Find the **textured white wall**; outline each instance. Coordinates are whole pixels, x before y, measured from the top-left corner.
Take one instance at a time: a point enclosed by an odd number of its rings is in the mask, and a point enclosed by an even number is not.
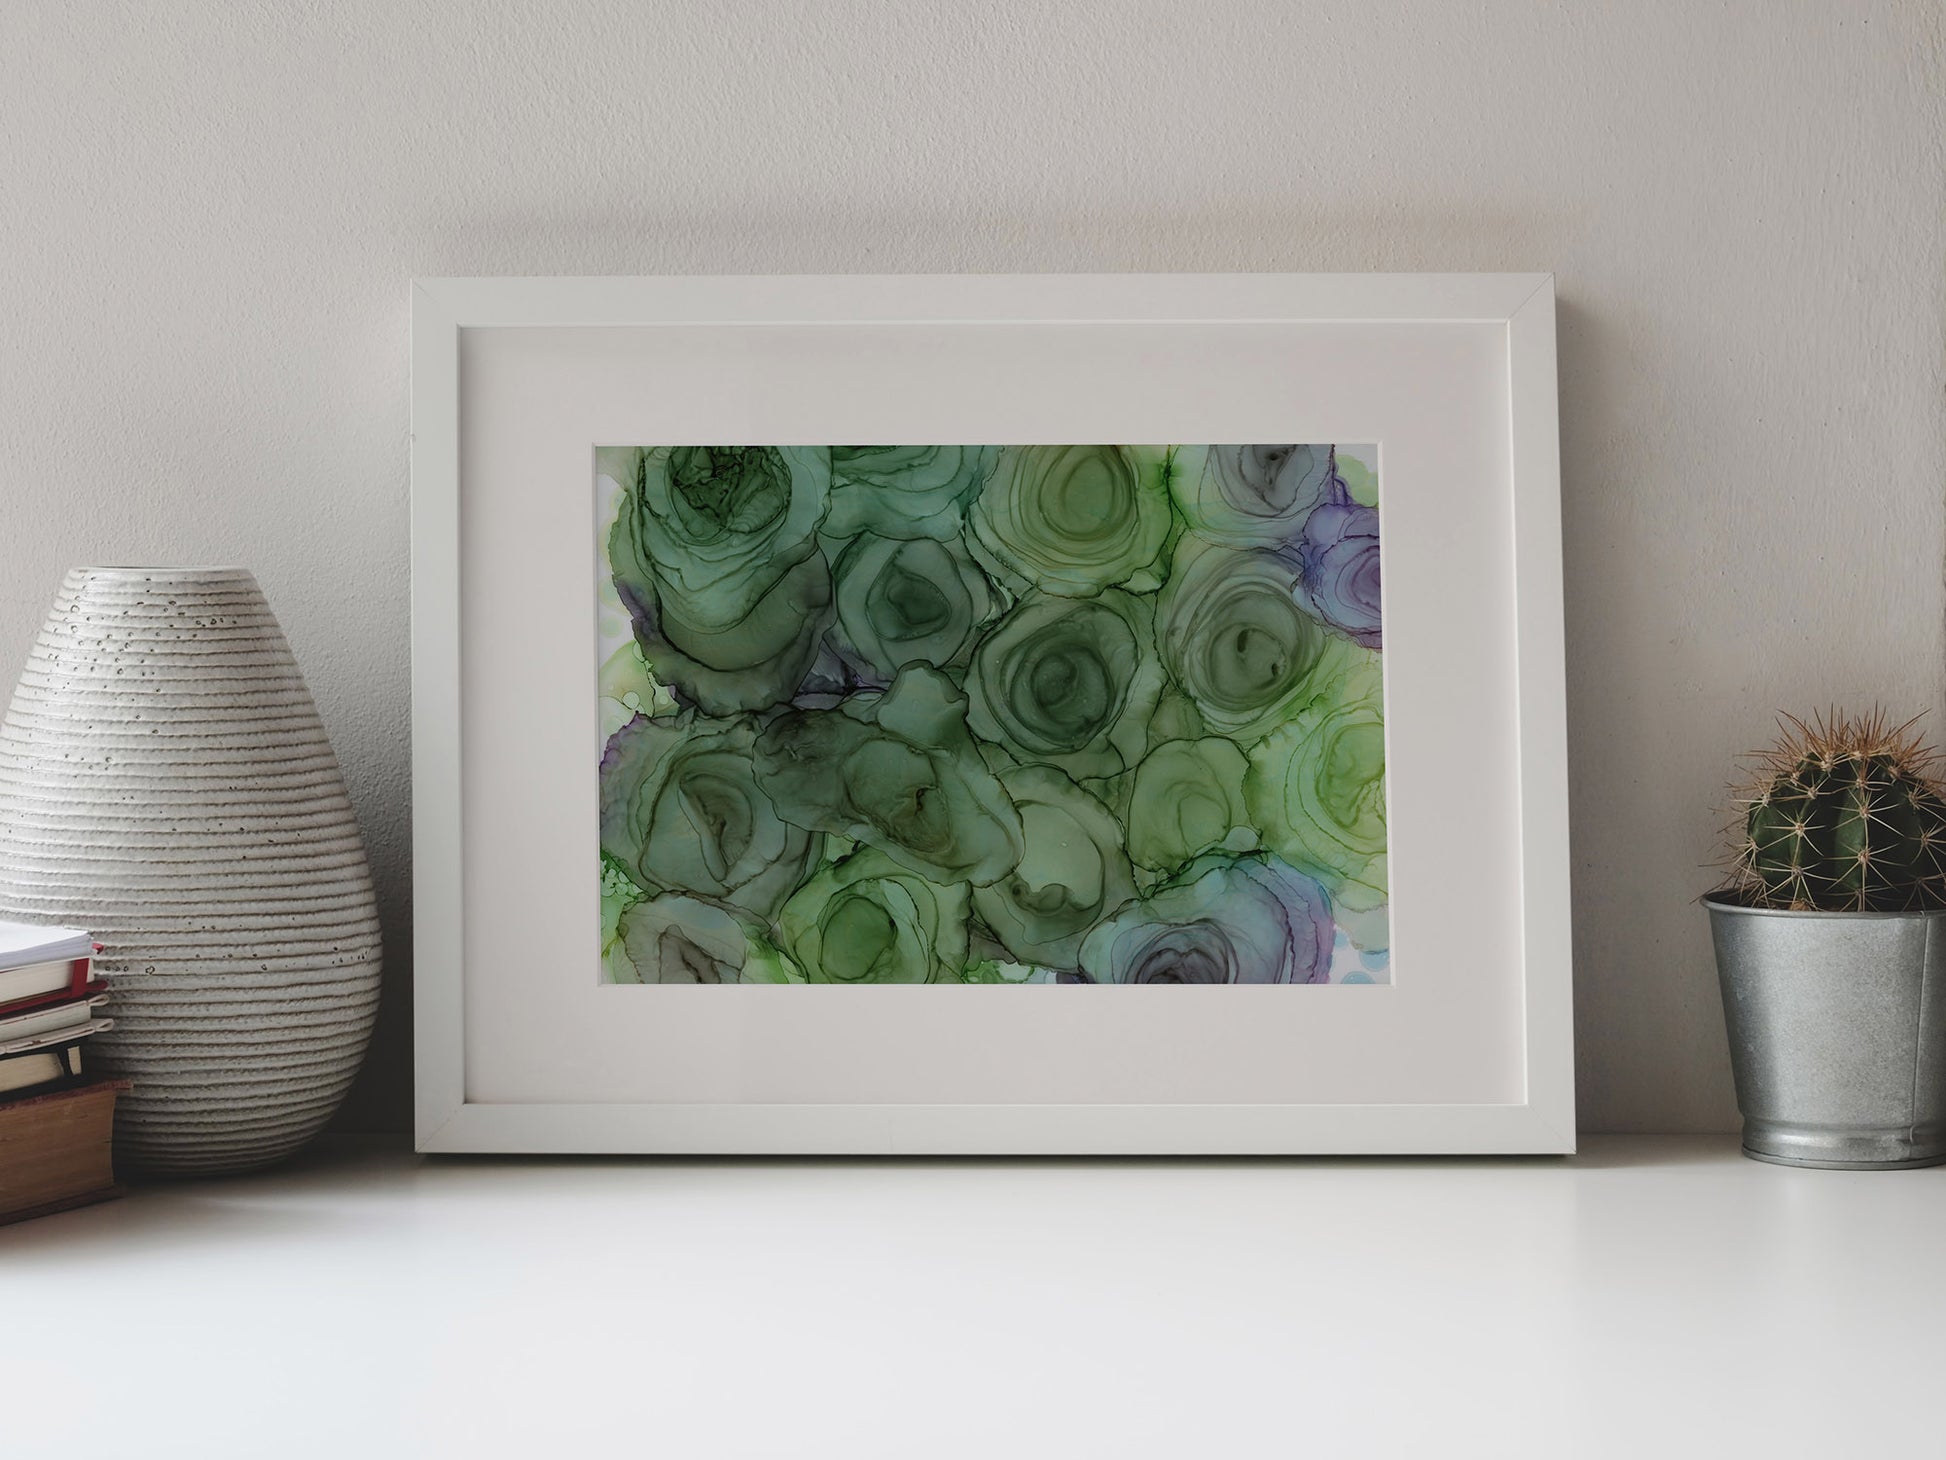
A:
[[[77,3],[13,0],[0,18],[0,673],[9,683],[65,566],[78,561],[250,563],[285,621],[345,765],[380,880],[391,954],[387,1020],[345,1124],[405,1124],[408,1083],[407,279],[420,274],[840,271],[1551,269],[1559,275],[1581,1110],[1590,1129],[1719,1129],[1735,1120],[1699,894],[1728,757],[1766,735],[1772,709],[1883,700],[1912,711],[1941,701],[1946,321],[1946,23],[1933,1],[1537,3],[1031,0],[861,4],[647,3]]]

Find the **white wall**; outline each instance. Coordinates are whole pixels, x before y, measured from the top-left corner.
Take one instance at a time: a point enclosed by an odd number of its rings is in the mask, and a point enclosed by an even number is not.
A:
[[[253,564],[284,620],[343,758],[380,878],[391,956],[387,1018],[346,1123],[404,1124],[408,1081],[407,279],[423,274],[833,271],[1551,269],[1559,275],[1581,1096],[1591,1129],[1720,1129],[1735,1119],[1699,893],[1730,755],[1765,738],[1773,708],[1872,701],[1915,712],[1941,702],[1946,248],[1946,21],[1931,0],[1544,4],[1282,0],[645,4],[638,0],[484,6],[379,0],[97,4],[12,0],[0,19],[0,673],[10,682],[64,566],[79,561],[235,561]]]

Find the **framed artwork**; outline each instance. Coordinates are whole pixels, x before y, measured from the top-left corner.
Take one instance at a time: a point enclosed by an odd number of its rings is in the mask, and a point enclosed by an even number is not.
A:
[[[414,288],[413,375],[417,1128],[424,1151],[848,1152],[1560,1152],[1574,1148],[1552,279],[1545,275],[912,277],[425,280]]]

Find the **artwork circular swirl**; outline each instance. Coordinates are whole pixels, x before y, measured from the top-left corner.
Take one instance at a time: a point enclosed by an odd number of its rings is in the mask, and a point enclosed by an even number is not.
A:
[[[1390,981],[1378,491],[1375,447],[1261,443],[1223,446],[607,446],[596,452],[603,563],[600,610],[602,977],[617,983],[823,983],[1322,984]]]

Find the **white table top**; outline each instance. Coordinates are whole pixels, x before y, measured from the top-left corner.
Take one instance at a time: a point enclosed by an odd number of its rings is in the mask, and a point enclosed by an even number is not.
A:
[[[496,1457],[1060,1457],[1424,1456],[1878,1456],[1946,1454],[1937,1396],[1946,1360],[1946,1169],[1870,1175],[1782,1169],[1739,1159],[1733,1138],[1605,1138],[1570,1160],[1042,1161],[419,1160],[388,1144],[338,1140],[264,1177],[139,1189],[126,1200],[0,1230],[0,1448],[7,1456]]]

